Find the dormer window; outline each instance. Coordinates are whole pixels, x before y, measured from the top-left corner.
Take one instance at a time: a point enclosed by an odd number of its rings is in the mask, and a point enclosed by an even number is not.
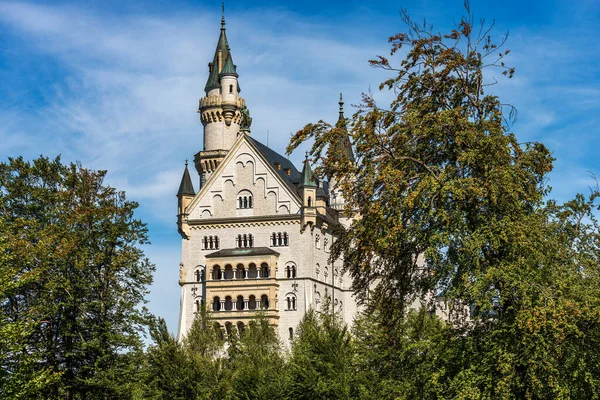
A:
[[[275,165],[276,170],[281,170],[281,164],[278,162],[277,162],[273,165]]]
[[[290,168],[285,168],[284,170],[287,176],[290,176]]]

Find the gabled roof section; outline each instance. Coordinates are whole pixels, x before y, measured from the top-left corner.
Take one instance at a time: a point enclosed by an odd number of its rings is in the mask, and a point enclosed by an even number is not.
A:
[[[257,151],[259,151],[269,164],[271,167],[280,177],[286,184],[291,191],[297,194],[298,193],[297,188],[301,181],[301,175],[293,163],[288,159],[282,155],[271,149],[257,140],[251,137],[248,137],[248,141],[253,144]],[[275,167],[276,163],[280,165],[280,170]],[[286,174],[289,169],[290,175]]]
[[[258,156],[262,158],[263,162],[279,180],[300,206],[302,202],[294,179],[299,179],[300,174],[290,161],[247,135],[240,135],[239,137],[217,168],[211,175],[207,182],[204,183],[197,194],[188,207],[191,211],[196,206],[200,199],[209,189],[215,179],[218,179],[226,165],[230,162],[243,142],[247,142],[250,148],[254,149]],[[274,166],[274,161],[279,161],[284,168],[278,171]],[[284,169],[290,167],[290,176],[288,176]]]
[[[185,168],[177,195],[178,197],[183,195],[188,196],[195,196],[195,193],[191,179],[188,168],[188,163],[186,159],[186,161]]]

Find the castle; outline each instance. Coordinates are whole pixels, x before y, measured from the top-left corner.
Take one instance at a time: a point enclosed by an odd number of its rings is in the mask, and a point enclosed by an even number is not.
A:
[[[242,331],[260,310],[277,330],[282,341],[291,340],[302,317],[311,307],[319,311],[326,297],[347,323],[351,322],[358,309],[350,289],[351,279],[342,273],[342,260],[329,263],[331,243],[335,240],[332,229],[338,224],[347,224],[352,219],[343,214],[344,200],[333,181],[327,182],[316,179],[313,175],[308,157],[300,171],[285,157],[251,137],[250,130],[252,119],[240,91],[239,78],[226,35],[225,20],[222,16],[220,34],[212,62],[208,66],[208,78],[205,88],[205,96],[200,99],[198,112],[204,129],[203,149],[194,155],[194,165],[200,177],[200,189],[195,192],[188,168],[187,161],[178,192],[178,230],[182,237],[182,255],[179,280],[181,292],[178,339],[186,335],[197,312],[204,306],[210,310],[212,319],[219,325],[225,338],[235,330]],[[352,154],[349,140],[339,143],[340,150]],[[344,121],[342,96],[338,121]]]

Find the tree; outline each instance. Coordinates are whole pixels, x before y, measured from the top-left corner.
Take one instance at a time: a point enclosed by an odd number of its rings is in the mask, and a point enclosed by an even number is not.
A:
[[[1,365],[5,381],[17,380],[34,386],[24,398],[70,399],[131,398],[136,390],[142,346],[140,333],[148,321],[148,312],[143,306],[154,268],[137,245],[148,243],[146,225],[134,218],[135,202],[126,201],[125,194],[103,184],[106,171],[92,171],[75,164],[63,165],[58,157],[53,160],[41,157],[30,163],[19,157],[0,164],[0,211],[3,234],[3,249],[0,281],[10,283],[2,288],[0,300],[2,311],[0,332],[17,328],[16,347],[3,354]],[[5,397],[11,397],[14,385],[3,385],[0,392]],[[25,359],[26,371],[21,367]],[[35,384],[42,379],[44,385]]]
[[[158,319],[152,326],[151,333],[154,343],[147,351],[147,367],[145,372],[147,388],[146,398],[175,400],[206,399],[225,399],[231,397],[230,373],[225,369],[224,342],[221,330],[212,325],[208,312],[204,310],[197,314],[185,338],[180,343],[169,333],[163,319]]]
[[[287,397],[295,399],[350,399],[359,397],[359,390],[356,384],[358,372],[355,368],[354,357],[354,350],[350,332],[339,316],[334,313],[331,305],[326,302],[321,313],[311,309],[304,315],[297,329],[297,335],[293,342],[288,366],[290,377],[290,388]]]
[[[438,33],[426,25],[416,24],[403,12],[408,31],[391,37],[392,55],[406,49],[405,57],[398,64],[383,56],[371,61],[372,65],[389,71],[394,75],[379,87],[392,89],[397,96],[388,109],[379,107],[371,94],[366,94],[353,118],[350,132],[356,157],[355,164],[334,146],[343,138],[347,122],[333,126],[323,121],[308,125],[291,139],[288,152],[309,138],[315,139],[311,154],[322,163],[317,172],[336,179],[347,202],[346,211],[359,215],[332,248],[332,259],[344,255],[344,267],[353,276],[353,288],[387,335],[397,334],[406,323],[408,310],[417,298],[428,308],[433,308],[435,292],[448,308],[449,331],[453,370],[439,374],[449,364],[433,363],[431,376],[440,382],[436,391],[440,397],[484,398],[595,398],[600,397],[598,375],[599,361],[589,346],[598,346],[600,303],[598,226],[593,213],[598,207],[598,188],[587,199],[582,195],[562,206],[546,199],[551,190],[546,184],[547,175],[552,169],[553,157],[542,143],[520,143],[510,129],[512,109],[486,90],[497,82],[495,74],[513,77],[514,69],[504,64],[506,37],[497,44],[490,38],[491,27],[483,21],[476,27],[466,2],[467,15],[447,34]],[[388,339],[399,348],[389,354],[404,354],[407,342]]]
[[[256,319],[250,322],[239,335],[232,331],[228,353],[227,369],[231,371],[231,379],[233,390],[232,399],[281,399],[285,397],[289,382],[289,375],[286,367],[283,350],[274,327],[270,325],[268,319],[263,315],[259,315]]]

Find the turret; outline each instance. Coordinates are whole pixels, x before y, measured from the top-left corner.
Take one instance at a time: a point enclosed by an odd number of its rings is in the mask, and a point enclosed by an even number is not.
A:
[[[336,124],[336,128],[341,130],[342,134],[337,142],[333,144],[335,153],[343,155],[348,162],[354,163],[355,159],[347,130],[347,120],[344,116],[344,111],[343,107],[344,103],[342,93],[340,93],[339,106],[339,113],[338,120]],[[335,177],[329,177],[330,206],[335,209],[342,211],[345,204],[345,200],[341,191],[337,184]]]
[[[313,228],[316,224],[317,209],[316,205],[317,199],[317,185],[314,179],[310,164],[307,153],[306,155],[301,177],[301,182],[299,186],[301,192],[302,202],[303,202],[301,211],[302,223],[302,230],[309,224]]]
[[[240,87],[238,81],[237,67],[233,63],[232,56],[226,34],[224,12],[221,21],[221,29],[219,38],[212,62],[208,64],[209,74],[205,89],[206,96],[200,99],[198,112],[204,129],[204,143],[203,150],[196,155],[194,160],[196,168],[201,177],[201,181],[205,182],[218,166],[236,140],[239,133],[242,116],[241,110],[245,107],[245,100],[239,97]]]
[[[195,196],[195,193],[188,168],[188,163],[186,159],[185,167],[179,189],[177,193],[178,203],[178,230],[183,238],[189,238],[189,227],[185,219],[188,216],[189,212],[187,208]]]

